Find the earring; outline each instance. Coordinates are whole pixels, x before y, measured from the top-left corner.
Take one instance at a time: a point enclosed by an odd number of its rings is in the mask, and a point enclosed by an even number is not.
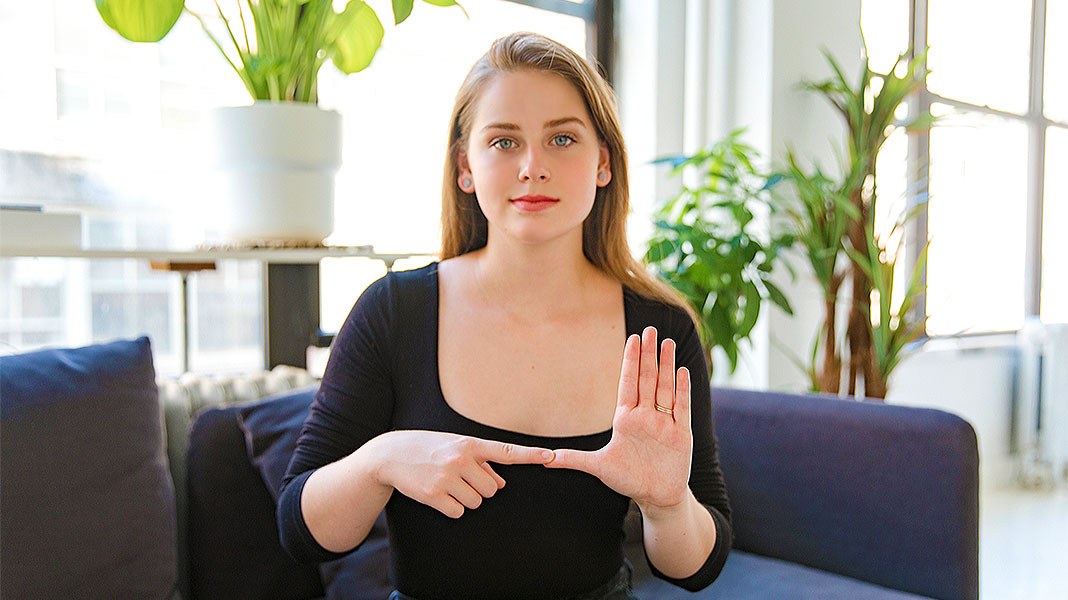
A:
[[[466,189],[471,187],[472,183],[470,178],[464,178],[462,182],[462,186],[465,190],[466,192]]]
[[[603,182],[607,181],[607,175],[604,171],[598,173],[598,181]]]

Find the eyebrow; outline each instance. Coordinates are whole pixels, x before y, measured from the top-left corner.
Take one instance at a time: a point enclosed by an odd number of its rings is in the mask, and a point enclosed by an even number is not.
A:
[[[585,123],[581,118],[573,117],[564,117],[547,121],[542,127],[548,129],[558,127],[567,124],[575,123],[581,126],[586,127]],[[512,123],[499,122],[492,123],[484,127],[483,131],[494,129],[499,129],[516,131],[521,130],[519,126]]]

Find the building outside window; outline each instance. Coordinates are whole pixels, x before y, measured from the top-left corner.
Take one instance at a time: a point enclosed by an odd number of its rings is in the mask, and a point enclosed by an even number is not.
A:
[[[204,112],[213,107],[250,103],[247,92],[192,16],[185,14],[160,44],[132,44],[105,27],[91,2],[54,0],[41,3],[0,3],[0,49],[20,60],[4,62],[5,80],[25,82],[21,86],[0,85],[0,204],[43,206],[81,212],[87,247],[137,249],[187,248],[216,235],[209,215],[214,189],[210,165],[202,164]],[[440,191],[448,118],[454,96],[467,69],[496,37],[518,30],[538,30],[585,54],[595,2],[476,0],[462,2],[470,20],[459,10],[420,5],[402,26],[391,27],[391,3],[371,1],[387,29],[383,45],[370,68],[347,78],[326,64],[320,72],[319,106],[343,114],[343,165],[337,177],[335,230],[327,245],[373,244],[378,252],[437,252]],[[44,346],[79,345],[121,337],[150,336],[159,374],[178,374],[182,349],[180,279],[175,273],[150,271],[147,261],[45,258],[3,258],[0,262],[0,352],[22,352]],[[222,260],[217,269],[190,276],[190,370],[218,372],[256,369],[263,366],[262,267],[258,262]],[[335,331],[363,287],[385,272],[381,262],[362,259],[331,259],[321,265],[322,326]],[[212,1],[187,0],[187,7],[207,16],[215,13]],[[418,260],[397,263],[395,269],[418,265]]]

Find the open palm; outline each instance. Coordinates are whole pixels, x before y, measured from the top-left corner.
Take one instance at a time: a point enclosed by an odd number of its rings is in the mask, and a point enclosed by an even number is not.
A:
[[[675,342],[665,338],[657,365],[657,330],[647,326],[641,337],[634,335],[629,337],[625,346],[611,440],[605,447],[593,452],[557,450],[555,459],[547,467],[576,469],[592,474],[613,490],[634,500],[642,508],[676,506],[685,498],[692,454],[692,436],[690,421],[690,378],[686,367],[675,370]]]

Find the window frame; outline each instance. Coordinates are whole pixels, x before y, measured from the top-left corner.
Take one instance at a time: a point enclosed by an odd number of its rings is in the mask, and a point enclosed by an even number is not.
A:
[[[603,77],[611,84],[614,64],[614,54],[615,6],[616,0],[585,0],[581,2],[574,2],[567,0],[504,0],[514,3],[580,18],[586,21],[587,37],[587,58],[593,59],[599,68]]]
[[[925,79],[910,104],[910,117],[929,115],[933,103],[944,104],[959,110],[981,113],[1024,123],[1028,131],[1024,284],[1024,319],[1039,318],[1041,314],[1043,219],[1045,183],[1046,137],[1048,128],[1057,127],[1068,130],[1068,123],[1052,120],[1044,115],[1045,36],[1046,32],[1046,0],[1032,0],[1029,60],[1027,112],[1023,115],[946,97],[929,90]],[[930,130],[924,130],[909,136],[908,149],[907,189],[916,190],[921,202],[907,232],[907,261],[911,269],[926,246],[929,237],[927,201],[929,194]],[[928,47],[928,14],[929,0],[910,0],[909,27],[910,59],[914,57],[914,49]],[[920,294],[914,307],[916,317],[924,322],[924,336],[931,337],[926,330],[926,294]],[[997,334],[997,331],[981,331],[977,335]],[[921,272],[923,281],[928,281],[925,266]],[[921,67],[927,67],[925,58]]]

